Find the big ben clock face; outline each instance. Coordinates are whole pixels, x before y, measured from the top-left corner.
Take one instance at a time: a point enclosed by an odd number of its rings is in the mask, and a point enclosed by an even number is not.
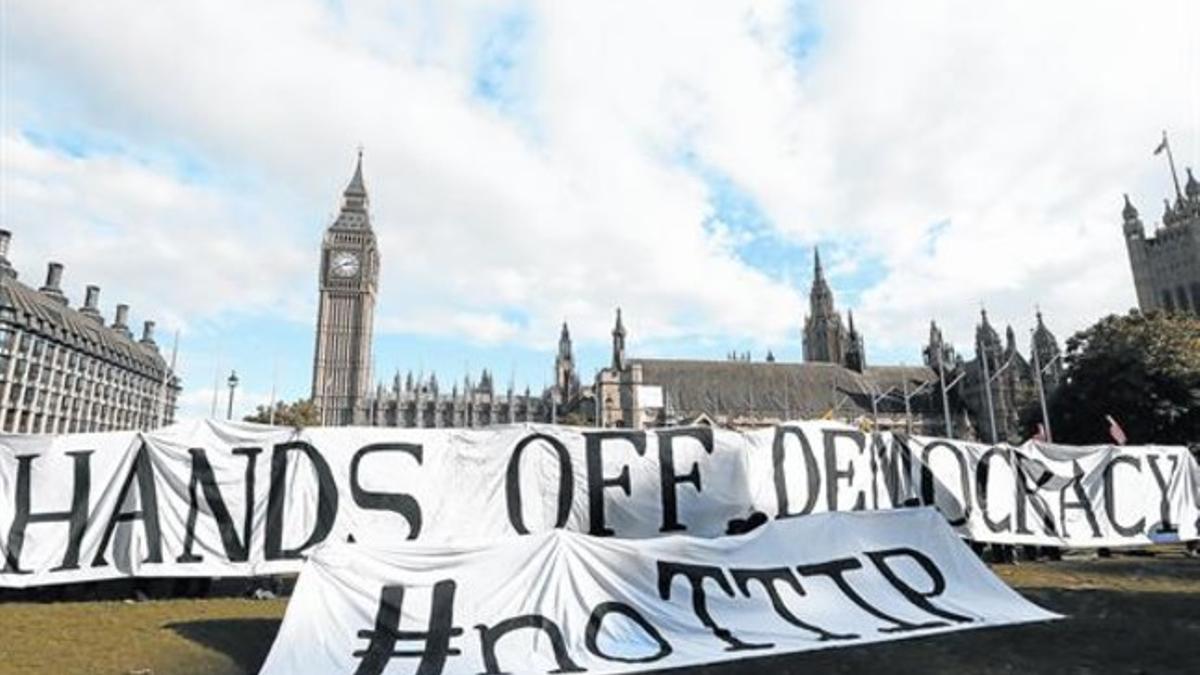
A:
[[[341,251],[333,254],[330,260],[330,271],[335,277],[348,278],[357,275],[360,268],[360,263],[357,255],[351,252]]]

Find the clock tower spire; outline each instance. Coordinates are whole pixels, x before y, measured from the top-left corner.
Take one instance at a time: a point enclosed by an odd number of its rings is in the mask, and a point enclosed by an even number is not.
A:
[[[366,423],[366,402],[370,393],[372,362],[373,319],[380,259],[368,209],[369,202],[362,173],[362,151],[360,147],[354,173],[344,192],[339,214],[325,232],[322,243],[319,274],[319,296],[312,384],[312,398],[319,411],[322,425],[336,426]]]

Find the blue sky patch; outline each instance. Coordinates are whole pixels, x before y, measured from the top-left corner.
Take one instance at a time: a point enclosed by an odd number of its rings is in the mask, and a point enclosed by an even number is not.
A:
[[[478,43],[472,80],[472,91],[473,95],[502,113],[517,120],[530,129],[534,128],[529,89],[532,85],[528,66],[531,59],[531,34],[535,28],[533,16],[526,7],[518,7],[500,12],[489,22]]]

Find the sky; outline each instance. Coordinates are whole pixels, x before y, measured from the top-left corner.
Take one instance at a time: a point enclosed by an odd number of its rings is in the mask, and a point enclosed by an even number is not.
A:
[[[1121,231],[1122,193],[1128,193],[1151,229],[1171,188],[1167,162],[1151,154],[1166,129],[1179,167],[1200,165],[1200,2],[1174,2],[527,2],[270,0],[252,3],[19,0],[0,3],[0,225],[13,233],[9,257],[25,282],[40,286],[48,260],[65,264],[64,289],[77,306],[87,283],[99,284],[104,314],[126,301],[134,321],[154,320],[165,352],[178,334],[182,418],[225,409],[227,372],[238,371],[237,416],[270,399],[309,396],[321,234],[332,221],[360,145],[382,263],[374,340],[376,377],[435,371],[443,383],[491,369],[498,384],[538,390],[550,382],[559,325],[568,320],[584,381],[608,362],[614,307],[622,307],[631,355],[721,359],[731,350],[798,362],[815,246],[819,246],[839,310],[852,309],[871,363],[918,363],[933,318],[961,351],[969,351],[981,307],[1026,345],[1037,306],[1060,339],[1136,302]]]

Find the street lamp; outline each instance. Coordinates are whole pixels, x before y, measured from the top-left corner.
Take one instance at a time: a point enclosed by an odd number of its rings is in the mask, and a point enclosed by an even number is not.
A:
[[[232,417],[234,394],[235,390],[238,385],[239,381],[235,371],[232,371],[227,381],[227,384],[229,389],[227,409],[227,420],[231,419]]]
[[[1031,351],[1033,363],[1033,369],[1036,376],[1036,382],[1042,416],[1045,441],[1053,444],[1053,438],[1051,428],[1051,423],[1048,412],[1048,407],[1044,379],[1045,373],[1054,366],[1056,361],[1061,359],[1061,353],[1055,356],[1046,364],[1041,364],[1036,335],[1036,330],[1032,330],[1033,339],[1031,346]],[[1039,311],[1039,322],[1041,316]]]

